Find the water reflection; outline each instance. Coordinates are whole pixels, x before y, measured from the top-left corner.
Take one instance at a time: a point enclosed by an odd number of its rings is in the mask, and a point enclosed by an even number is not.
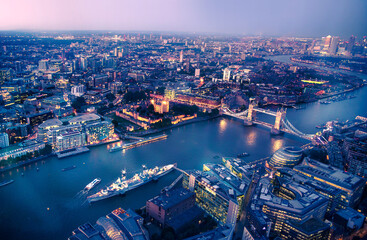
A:
[[[253,130],[251,130],[249,134],[246,137],[246,144],[252,146],[256,143],[257,135],[257,131]]]
[[[221,119],[219,125],[219,131],[221,134],[224,133],[225,129],[226,131],[227,125],[228,123],[226,119]]]
[[[271,140],[272,150],[274,152],[281,148],[282,146],[283,148],[284,140],[282,139],[276,139],[272,138]]]

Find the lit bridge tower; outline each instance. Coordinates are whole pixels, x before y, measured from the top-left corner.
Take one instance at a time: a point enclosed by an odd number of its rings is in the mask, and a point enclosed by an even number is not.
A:
[[[282,107],[280,110],[278,110],[276,114],[275,123],[271,130],[272,135],[273,134],[277,134],[276,135],[281,133],[282,122],[283,122],[282,120],[284,119],[286,114],[286,109],[285,111]]]
[[[253,125],[253,121],[256,117],[256,111],[254,111],[254,106],[252,103],[249,105],[247,117],[244,120],[244,124],[248,126],[249,126]]]

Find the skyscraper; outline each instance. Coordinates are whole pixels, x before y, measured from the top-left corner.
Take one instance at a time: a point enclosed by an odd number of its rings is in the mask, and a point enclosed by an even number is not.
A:
[[[231,73],[230,69],[226,68],[225,70],[224,68],[223,75],[223,80],[225,81],[229,81],[230,79],[230,73]]]
[[[1,148],[8,147],[9,145],[9,137],[7,133],[0,133],[0,146]]]
[[[355,36],[351,36],[349,40],[347,45],[346,50],[348,53],[352,53],[353,48],[355,43]]]
[[[335,55],[336,54],[340,39],[339,37],[333,37],[332,36],[329,50],[329,54],[331,55]]]
[[[331,40],[332,38],[329,34],[328,36],[323,38],[324,42],[324,49],[329,49],[329,48],[331,44]]]
[[[180,63],[184,62],[183,61],[183,51],[181,49],[180,56]]]
[[[196,69],[195,70],[195,77],[200,77],[200,69],[198,68]]]

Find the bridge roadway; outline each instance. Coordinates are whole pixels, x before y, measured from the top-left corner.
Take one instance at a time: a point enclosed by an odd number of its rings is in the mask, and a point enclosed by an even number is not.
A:
[[[228,109],[221,109],[223,110],[223,114],[229,116],[243,120],[244,120],[248,117],[246,116],[247,110],[243,112],[239,113],[235,113],[231,111]],[[307,140],[311,140],[310,136],[309,136],[305,134],[298,134],[295,132],[288,129],[289,128],[282,127],[281,130],[282,131],[289,134],[295,135],[302,138]],[[273,128],[273,125],[259,120],[253,120],[252,122],[271,129]],[[276,113],[268,110],[263,110],[259,111],[261,112],[275,116],[276,116]],[[257,107],[255,111],[259,110],[258,109]]]
[[[254,107],[253,110],[254,111],[259,112],[270,115],[275,116],[277,115],[277,112],[272,111],[265,109],[258,108]]]

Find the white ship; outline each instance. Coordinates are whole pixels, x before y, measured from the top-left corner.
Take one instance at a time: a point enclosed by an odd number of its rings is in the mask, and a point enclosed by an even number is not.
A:
[[[123,171],[122,177],[120,177],[108,187],[92,195],[87,197],[87,199],[90,203],[104,199],[114,196],[123,194],[130,190],[134,189],[142,185],[160,177],[163,176],[173,170],[176,164],[172,164],[161,167],[157,167],[149,169],[145,169],[141,172],[136,174],[130,179],[127,179]]]

